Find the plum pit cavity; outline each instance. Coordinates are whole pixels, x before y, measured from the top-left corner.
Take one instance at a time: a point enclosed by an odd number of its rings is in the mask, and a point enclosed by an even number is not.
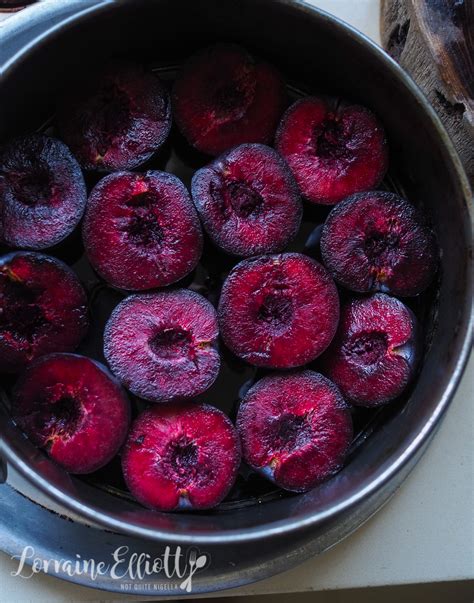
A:
[[[167,359],[169,360],[175,358],[185,357],[189,355],[192,341],[192,337],[189,332],[179,327],[171,328],[173,327],[160,330],[149,340],[150,347],[154,354],[160,358]]]
[[[283,293],[279,291],[275,291],[266,295],[258,311],[258,318],[263,321],[269,324],[272,328],[279,329],[287,327],[293,314],[293,303],[290,295]]]
[[[276,419],[272,422],[271,426],[275,433],[274,434],[275,449],[287,452],[300,448],[309,442],[311,438],[311,429],[307,421],[306,415],[298,415],[286,413]]]
[[[160,247],[164,241],[164,233],[154,209],[156,205],[156,201],[150,193],[146,192],[134,196],[127,204],[132,212],[128,220],[126,228],[127,233],[131,241],[138,247]]]
[[[45,421],[45,428],[56,436],[65,437],[72,437],[76,430],[80,422],[82,415],[80,402],[71,394],[65,394],[57,399],[50,399],[51,408]]]
[[[46,170],[37,168],[30,172],[26,172],[22,174],[12,174],[9,178],[10,183],[17,199],[25,205],[29,206],[44,205],[50,203],[54,196],[53,182],[50,173]]]
[[[172,473],[172,478],[176,480],[179,484],[187,484],[195,478],[197,472],[198,450],[197,445],[184,435],[179,440],[170,442],[168,450],[165,454],[165,463],[167,463]]]
[[[257,213],[263,202],[263,200],[260,194],[244,183],[240,182],[231,182],[228,187],[228,194],[231,206],[233,210],[239,217],[246,218],[253,214]]]
[[[367,332],[358,333],[350,338],[348,342],[344,344],[344,353],[350,358],[364,366],[370,366],[376,364],[386,354],[388,345],[388,339],[386,334],[382,332],[371,331]]]
[[[249,83],[248,72],[241,73],[240,81],[232,83],[225,83],[217,88],[214,94],[214,99],[215,103],[211,108],[216,110],[217,116],[229,119],[230,116],[237,118],[242,115],[242,110],[250,104],[254,91],[254,87],[250,81]]]
[[[347,129],[338,117],[333,114],[329,114],[325,120],[320,125],[316,126],[314,133],[315,149],[316,156],[326,159],[338,159],[347,158],[350,154],[346,146],[349,137]]]

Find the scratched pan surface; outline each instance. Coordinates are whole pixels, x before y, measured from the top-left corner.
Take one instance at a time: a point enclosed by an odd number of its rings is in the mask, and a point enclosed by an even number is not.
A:
[[[128,30],[126,55],[141,58],[171,81],[182,59],[195,49],[215,40],[236,40],[275,63],[286,74],[292,96],[321,91],[357,100],[377,111],[387,129],[392,154],[391,172],[383,187],[401,192],[423,207],[432,221],[443,251],[440,279],[424,297],[411,303],[425,327],[425,358],[417,382],[403,399],[379,411],[355,411],[356,436],[350,457],[340,473],[320,488],[301,496],[286,495],[249,471],[242,470],[235,488],[217,510],[204,513],[170,515],[146,511],[132,501],[122,483],[117,459],[107,468],[85,479],[70,478],[47,460],[21,436],[8,419],[8,396],[4,396],[2,454],[35,488],[53,498],[66,515],[73,513],[78,521],[97,524],[133,538],[145,538],[156,543],[189,543],[228,550],[230,542],[238,551],[241,567],[250,566],[248,573],[242,571],[240,583],[251,581],[252,567],[262,568],[261,578],[286,566],[269,560],[288,557],[289,540],[297,560],[324,549],[358,526],[399,485],[446,410],[464,364],[468,348],[471,279],[467,253],[470,233],[466,184],[449,141],[433,113],[405,75],[371,43],[332,18],[301,3],[270,0],[244,1],[233,5],[210,0],[198,9],[180,1],[138,2],[119,5],[113,2],[53,2],[33,8],[27,18],[20,14],[4,33],[12,53],[20,52],[6,69],[2,92],[6,107],[1,137],[41,127],[48,130],[57,92],[75,75],[114,55],[124,54],[122,31]],[[108,288],[95,275],[84,258],[78,236],[53,252],[75,268],[89,290],[94,324],[80,351],[102,360],[101,327],[122,295]],[[233,415],[241,392],[260,374],[225,352],[223,370],[216,385],[202,397]],[[207,241],[205,259],[192,276],[183,283],[216,301],[222,280],[234,262],[212,249]],[[173,171],[188,184],[191,173],[207,159],[190,150],[176,132],[163,150],[146,166]],[[325,211],[306,207],[302,230],[290,249],[318,254],[308,237],[325,216]],[[54,29],[50,18],[60,20],[76,11],[81,13]],[[144,403],[134,400],[135,413]],[[292,40],[291,51],[286,39],[290,31]],[[215,576],[227,573],[217,566]],[[34,43],[22,52],[27,39]],[[249,544],[258,539],[258,548]]]

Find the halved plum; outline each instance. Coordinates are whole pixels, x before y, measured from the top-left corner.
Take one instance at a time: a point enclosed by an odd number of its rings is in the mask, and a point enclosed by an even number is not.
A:
[[[209,388],[217,377],[220,366],[220,357],[217,349],[218,325],[216,312],[212,305],[202,296],[189,290],[182,289],[161,293],[134,295],[127,298],[116,307],[106,326],[104,336],[104,353],[112,371],[125,386],[136,395],[154,402],[163,402],[197,396]]]
[[[145,411],[134,421],[122,458],[123,473],[128,487],[137,500],[148,507],[164,511],[191,509],[208,509],[215,506],[224,499],[235,481],[240,463],[240,443],[235,429],[228,417],[221,411],[207,404],[188,404],[156,406]]]
[[[79,165],[65,144],[58,140],[44,135],[34,134],[14,139],[0,149],[0,240],[9,246],[33,249],[42,249],[56,245],[70,234],[78,224],[85,209],[87,197],[85,182]]]
[[[130,404],[124,390],[103,365],[88,358],[73,354],[52,354],[36,360],[21,377],[14,389],[12,405],[12,415],[15,421],[35,444],[45,449],[50,457],[67,471],[76,474],[90,473],[107,464],[117,453],[125,441],[130,423]]]
[[[147,70],[141,65],[128,61],[115,61],[93,74],[89,73],[86,81],[81,80],[74,89],[70,90],[61,103],[57,115],[57,125],[61,137],[68,145],[78,159],[82,167],[87,170],[114,171],[133,169],[148,160],[161,146],[167,138],[171,127],[171,110],[169,94],[164,84],[155,73]]]
[[[258,144],[245,144],[237,147],[196,172],[192,181],[192,197],[207,232],[215,244],[229,253],[241,256],[251,256],[263,253],[282,251],[291,240],[295,237],[300,225],[302,216],[302,206],[297,185],[288,167],[281,157],[272,148]]]
[[[336,286],[326,269],[312,258],[296,253],[286,253],[277,255],[262,256],[240,262],[231,272],[224,283],[219,304],[219,318],[222,336],[225,343],[237,356],[256,366],[275,368],[290,368],[303,365],[313,360],[326,349],[335,334],[339,317],[339,300]]]
[[[246,394],[238,410],[237,427],[241,439],[243,459],[254,469],[284,489],[297,492],[307,491],[333,475],[342,465],[352,439],[352,423],[350,411],[337,387],[325,377],[315,372],[307,370],[300,372],[268,376],[257,382]]]
[[[52,257],[34,252],[16,252],[0,257],[0,372],[18,373],[31,361],[47,353],[73,351],[85,335],[89,325],[86,294],[76,274],[64,263]]]
[[[158,171],[149,171],[145,173],[123,172],[108,175],[100,181],[93,190],[88,201],[83,227],[83,237],[85,249],[91,264],[104,279],[115,287],[130,290],[143,290],[166,286],[183,278],[196,267],[202,252],[202,232],[197,214],[187,190],[181,181],[174,175]]]
[[[321,250],[324,263],[336,281],[343,286],[353,291],[360,292],[381,291],[401,296],[414,296],[426,289],[435,276],[438,260],[438,251],[435,237],[422,215],[411,203],[392,193],[377,191],[356,194],[347,198],[331,211],[323,228],[321,239]]]
[[[356,405],[372,407],[387,403],[400,395],[412,379],[420,354],[419,329],[415,315],[400,301],[381,292],[367,298],[350,300],[342,309],[340,324],[332,344],[321,358],[321,365],[325,373],[338,385],[346,399]]]
[[[373,113],[364,107],[345,103],[320,97],[307,97],[297,101],[286,111],[279,126],[276,137],[276,148],[287,161],[294,175],[304,197],[312,203],[334,205],[347,196],[357,192],[374,188],[382,181],[388,166],[388,152],[383,127]]]
[[[285,108],[287,100],[285,85],[280,75],[273,66],[252,56],[239,46],[231,44],[217,44],[201,51],[188,60],[175,83],[173,91],[173,106],[174,116],[180,130],[191,145],[204,153],[214,156],[242,143],[271,143],[279,120]]]

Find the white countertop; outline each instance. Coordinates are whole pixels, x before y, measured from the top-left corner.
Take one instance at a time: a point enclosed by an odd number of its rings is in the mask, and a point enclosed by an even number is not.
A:
[[[428,450],[402,487],[382,509],[355,533],[323,555],[311,559],[292,570],[252,585],[219,593],[213,596],[282,593],[388,585],[474,579],[474,467],[473,450],[474,416],[474,357],[472,357],[454,400],[444,421]],[[114,595],[66,583],[53,577],[37,574],[30,579],[24,579],[10,575],[17,567],[17,563],[0,553],[0,602],[20,602],[51,603],[69,601],[104,601],[145,600],[144,596]],[[379,0],[313,0],[311,3],[337,15],[371,37],[378,42]]]

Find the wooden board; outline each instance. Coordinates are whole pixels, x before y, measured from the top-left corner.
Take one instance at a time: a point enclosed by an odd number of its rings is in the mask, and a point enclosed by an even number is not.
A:
[[[463,163],[471,183],[474,182],[474,0],[381,0],[381,32],[382,44],[389,54],[407,71],[420,87],[441,118],[451,137]]]

